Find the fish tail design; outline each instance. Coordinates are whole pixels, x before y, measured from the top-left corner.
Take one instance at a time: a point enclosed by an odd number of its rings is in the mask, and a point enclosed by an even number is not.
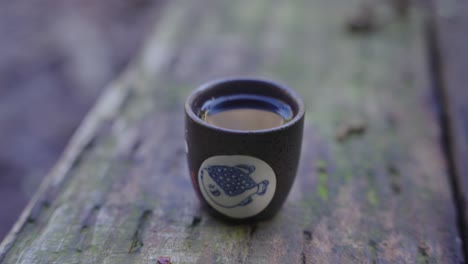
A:
[[[260,195],[264,195],[266,192],[268,187],[269,181],[267,180],[265,180],[260,183],[259,183],[258,187],[258,191],[257,194]]]

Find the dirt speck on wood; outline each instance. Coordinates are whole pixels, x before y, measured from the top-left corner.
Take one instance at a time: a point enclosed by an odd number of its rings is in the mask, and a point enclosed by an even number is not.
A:
[[[361,135],[365,133],[367,129],[367,124],[363,121],[355,120],[357,121],[352,121],[348,123],[343,124],[341,127],[339,127],[336,133],[336,138],[339,142],[343,142],[347,140],[353,136],[356,136]]]
[[[166,256],[160,256],[162,257],[158,257],[158,259],[157,263],[160,264],[171,264],[171,258]]]
[[[371,4],[367,2],[363,2],[358,8],[355,13],[349,16],[346,22],[346,28],[348,32],[356,34],[368,34],[374,32],[378,26],[374,8]]]

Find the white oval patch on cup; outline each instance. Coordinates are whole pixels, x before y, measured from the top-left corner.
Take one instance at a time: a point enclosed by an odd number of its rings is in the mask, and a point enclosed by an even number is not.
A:
[[[239,155],[225,155],[210,157],[203,162],[198,172],[198,179],[200,191],[205,199],[214,209],[227,216],[234,218],[245,218],[253,216],[259,213],[266,208],[273,198],[276,188],[276,177],[272,168],[264,161],[254,157]]]

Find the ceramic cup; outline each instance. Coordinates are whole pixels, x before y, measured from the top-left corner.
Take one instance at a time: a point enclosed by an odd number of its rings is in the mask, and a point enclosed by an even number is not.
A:
[[[286,86],[268,80],[247,78],[234,78],[214,81],[201,86],[192,93],[188,98],[185,105],[186,149],[190,173],[193,186],[203,206],[213,215],[219,218],[236,222],[256,221],[268,219],[276,214],[286,199],[294,180],[300,155],[305,111],[303,101],[296,92]],[[228,96],[245,95],[253,96],[265,96],[284,103],[289,106],[292,113],[291,118],[280,126],[259,130],[237,130],[220,127],[204,121],[201,116],[202,108],[208,101]]]

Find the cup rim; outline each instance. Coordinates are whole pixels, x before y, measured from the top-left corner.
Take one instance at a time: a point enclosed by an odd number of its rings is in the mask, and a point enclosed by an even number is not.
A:
[[[228,78],[221,78],[210,81],[201,85],[189,95],[185,103],[185,112],[192,120],[202,126],[215,130],[233,134],[264,134],[284,130],[294,125],[302,119],[305,114],[305,108],[303,100],[299,95],[299,94],[289,87],[281,83],[264,78],[244,77],[232,77]],[[240,82],[254,82],[266,84],[273,86],[281,90],[297,104],[298,111],[291,120],[280,126],[266,129],[254,130],[238,130],[219,127],[211,124],[203,120],[193,111],[192,106],[196,98],[197,98],[202,94],[223,84],[233,82]]]

